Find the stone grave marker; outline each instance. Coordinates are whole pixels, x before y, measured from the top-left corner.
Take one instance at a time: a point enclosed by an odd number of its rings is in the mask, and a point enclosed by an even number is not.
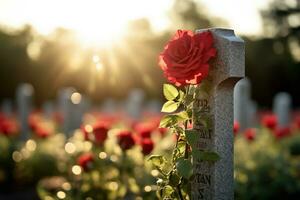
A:
[[[242,131],[251,126],[250,123],[249,125],[251,119],[249,119],[250,115],[251,97],[251,86],[250,82],[248,78],[243,78],[242,80],[238,81],[234,88],[234,120],[238,122],[240,126],[240,131]]]
[[[135,89],[131,91],[128,97],[126,104],[126,111],[130,117],[137,119],[141,117],[143,106],[145,95],[144,91],[141,89]]]
[[[4,113],[5,116],[10,117],[12,116],[13,112],[13,105],[11,100],[9,99],[4,99],[1,104],[1,112]]]
[[[278,124],[280,127],[284,127],[289,125],[291,116],[290,117],[291,113],[292,100],[291,95],[285,92],[281,92],[275,95],[273,102],[273,110],[274,114],[276,114],[278,118]]]
[[[44,116],[44,117],[48,119],[52,119],[54,112],[54,107],[53,102],[49,101],[45,101],[47,102],[43,103],[42,108]]]
[[[25,140],[29,138],[29,128],[28,119],[30,114],[32,110],[33,98],[34,91],[33,86],[27,83],[22,83],[24,84],[19,85],[16,92],[17,110],[20,125],[20,129],[21,133],[20,138],[23,140]]]
[[[207,200],[234,199],[233,157],[233,91],[235,83],[244,76],[244,60],[245,56],[244,47],[244,41],[235,35],[233,30],[215,28],[209,29],[213,35],[215,43],[214,44],[217,50],[217,57],[211,67],[209,76],[206,80],[208,87],[201,83],[196,89],[200,90],[194,103],[194,111],[199,113],[193,117],[193,129],[200,133],[196,145],[199,150],[206,151],[214,151],[220,156],[220,160],[213,162],[197,160],[194,164],[194,178],[192,184],[192,200],[207,199]],[[204,30],[198,30],[197,32],[206,31]],[[202,90],[207,91],[202,93]]]
[[[69,135],[72,130],[72,104],[71,97],[75,90],[74,88],[68,87],[69,88],[64,88],[59,91],[58,98],[58,110],[61,114],[63,119],[62,130],[68,137]]]

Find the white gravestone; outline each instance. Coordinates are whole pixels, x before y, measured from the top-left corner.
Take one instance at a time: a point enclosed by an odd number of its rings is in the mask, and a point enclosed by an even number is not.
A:
[[[250,113],[249,112],[251,108],[250,109],[251,88],[250,82],[248,78],[241,79],[243,80],[238,81],[234,88],[234,120],[238,122],[240,126],[240,130],[242,131],[251,126],[249,123],[250,119],[249,118]]]
[[[17,104],[17,109],[20,126],[21,136],[20,136],[22,140],[25,140],[29,138],[29,126],[28,122],[29,116],[32,110],[32,105],[34,89],[33,89],[32,85],[25,83],[23,83],[18,87],[16,92]]]
[[[281,92],[275,95],[273,102],[273,112],[277,115],[278,119],[278,124],[280,127],[284,127],[289,125],[291,118],[290,114],[291,114],[292,99],[290,95],[288,93],[284,92]]]
[[[192,200],[206,199],[211,200],[230,199],[234,199],[233,153],[233,89],[236,82],[244,76],[244,60],[245,56],[244,47],[244,41],[235,35],[233,30],[213,28],[215,29],[208,29],[212,32],[217,52],[217,57],[211,66],[209,76],[207,80],[210,84],[210,88],[207,95],[199,95],[194,103],[194,112],[198,112],[198,115],[195,115],[193,121],[193,129],[200,133],[196,145],[198,150],[207,151],[214,151],[220,156],[220,160],[213,162],[197,160],[194,164],[194,178],[192,184]],[[204,125],[203,118],[210,122],[210,126]],[[205,30],[200,30],[196,32],[207,31]]]

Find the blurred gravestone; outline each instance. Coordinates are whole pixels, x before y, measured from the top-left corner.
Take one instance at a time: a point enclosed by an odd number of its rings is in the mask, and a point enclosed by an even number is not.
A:
[[[4,99],[1,105],[1,111],[5,116],[10,117],[11,117],[13,112],[13,108],[12,101],[8,99]]]
[[[224,199],[234,199],[233,160],[233,89],[236,82],[244,76],[244,44],[243,40],[236,36],[232,30],[224,29],[209,29],[213,34],[216,50],[217,48],[217,57],[211,67],[209,76],[206,81],[210,83],[206,95],[199,93],[194,104],[194,113],[199,113],[193,116],[193,127],[199,134],[196,144],[197,149],[201,151],[214,151],[220,156],[220,160],[213,162],[198,160],[194,161],[194,178],[192,184],[192,199],[211,199],[215,200]],[[200,91],[203,90],[204,84],[199,84]]]
[[[73,108],[71,112],[72,112],[72,125],[71,129],[74,130],[80,128],[81,125],[83,121],[83,117],[84,115],[87,111],[89,107],[89,102],[87,98],[81,94],[77,92],[75,93],[73,93],[71,97],[71,101],[73,105],[72,106]]]
[[[278,125],[282,127],[288,126],[290,122],[290,118],[292,102],[292,98],[291,97],[288,93],[284,92],[281,92],[275,95],[273,102],[273,112],[277,115],[278,119]]]
[[[21,136],[20,136],[22,140],[24,140],[28,139],[29,135],[29,131],[28,119],[30,114],[32,110],[32,107],[34,90],[31,84],[24,83],[20,85],[19,85],[16,92],[17,104],[17,109],[20,126]]]
[[[162,104],[158,99],[155,99],[148,101],[146,105],[146,108],[148,112],[153,113],[160,113],[162,105]]]
[[[116,112],[116,108],[117,104],[114,99],[110,98],[106,98],[108,99],[105,99],[101,106],[100,111],[103,113],[114,113]]]
[[[258,123],[257,118],[257,103],[255,101],[251,100],[250,99],[247,111],[248,113],[247,112],[248,116],[247,118],[248,120],[248,127],[256,127]]]
[[[52,119],[54,112],[54,107],[53,102],[49,101],[45,102],[42,106],[42,109],[44,114],[44,118],[45,117],[49,119]]]
[[[58,101],[59,111],[61,114],[63,119],[63,123],[62,128],[63,132],[68,136],[72,133],[70,133],[72,130],[72,106],[73,104],[71,100],[71,97],[75,90],[74,88],[64,88],[60,90],[58,96]]]
[[[238,122],[240,126],[240,130],[242,131],[249,127],[250,127],[249,120],[249,107],[251,103],[250,104],[251,87],[250,82],[248,78],[241,79],[243,80],[238,81],[234,88],[234,120]]]
[[[126,111],[130,117],[137,119],[141,117],[141,114],[142,112],[145,95],[143,90],[141,89],[135,89],[131,91],[128,97],[126,104]]]

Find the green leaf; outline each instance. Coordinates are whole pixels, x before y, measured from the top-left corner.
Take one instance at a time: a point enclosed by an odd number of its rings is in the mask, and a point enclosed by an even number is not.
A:
[[[185,111],[181,111],[183,112],[180,112],[176,114],[179,118],[178,120],[182,121],[189,120],[189,117],[187,112]]]
[[[179,141],[177,145],[177,147],[179,151],[180,154],[183,155],[185,153],[186,145],[185,141]]]
[[[179,90],[179,96],[178,101],[181,102],[184,100],[185,94],[182,90]]]
[[[179,93],[176,87],[170,84],[164,84],[163,87],[163,93],[166,99],[170,101],[175,99],[177,97]]]
[[[190,161],[183,158],[181,158],[177,160],[176,165],[177,170],[181,176],[182,176],[187,179],[189,179],[193,172],[192,163]]]
[[[194,159],[198,159],[202,161],[209,161],[214,162],[219,160],[220,158],[220,157],[216,152],[208,151],[201,151],[197,149],[193,149],[192,154],[194,158]]]
[[[177,120],[177,116],[173,115],[166,115],[161,119],[159,127],[164,128],[166,128],[176,124],[178,122]]]
[[[168,101],[165,103],[164,104],[161,110],[163,112],[170,113],[176,111],[179,106],[179,104],[181,103],[172,101]]]
[[[189,130],[185,130],[185,136],[188,143],[193,147],[194,147],[197,141],[198,133],[196,130],[192,130],[193,129]]]
[[[181,179],[179,175],[175,172],[174,172],[170,174],[169,179],[169,184],[174,187],[175,187],[180,184],[180,179]]]
[[[149,157],[148,160],[149,161],[156,167],[159,167],[157,168],[162,169],[164,165],[165,165],[167,161],[166,160],[163,156],[159,155],[153,155]]]

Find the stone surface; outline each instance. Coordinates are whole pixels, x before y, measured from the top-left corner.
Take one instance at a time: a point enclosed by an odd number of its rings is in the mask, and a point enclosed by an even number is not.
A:
[[[1,104],[1,113],[2,111],[5,115],[6,116],[11,117],[13,113],[13,105],[11,100],[9,99],[4,99]]]
[[[73,129],[72,124],[72,105],[71,96],[75,91],[75,89],[73,88],[64,88],[60,90],[58,94],[58,109],[61,113],[63,120],[62,131],[68,136],[72,134],[70,133]]]
[[[45,117],[49,119],[52,119],[54,112],[54,107],[53,102],[49,101],[45,101],[47,102],[43,103],[42,108],[44,116]]]
[[[205,93],[200,92],[194,105],[194,112],[198,112],[198,117],[194,116],[193,123],[193,129],[200,133],[197,142],[197,148],[200,150],[214,151],[220,155],[221,159],[215,163],[206,161],[197,161],[194,165],[194,173],[195,177],[192,184],[192,200],[205,199],[211,199],[215,200],[226,199],[234,199],[233,160],[233,89],[236,82],[244,76],[244,60],[245,56],[244,49],[244,42],[234,34],[233,30],[223,29],[215,29],[209,29],[213,34],[215,45],[218,51],[217,56],[211,67],[209,76],[207,80],[210,89]],[[204,84],[200,84],[198,87],[201,91]],[[196,32],[206,31],[200,30]]]
[[[126,111],[128,115],[129,116],[133,118],[138,119],[141,117],[143,105],[144,103],[145,94],[143,90],[141,89],[135,89],[131,91],[128,97],[126,104]]]
[[[33,89],[32,85],[26,83],[22,83],[24,84],[19,85],[16,92],[17,108],[21,134],[20,137],[23,140],[25,140],[29,138],[29,131],[28,119],[30,114],[32,110],[34,89]]]
[[[273,112],[277,115],[278,119],[278,125],[282,127],[288,126],[290,122],[291,118],[291,112],[292,100],[291,95],[285,92],[281,92],[275,95],[273,102]]]
[[[250,118],[251,91],[251,84],[248,78],[241,79],[243,80],[238,81],[234,88],[234,120],[238,122],[240,126],[240,131],[242,131],[251,126],[249,116]]]

